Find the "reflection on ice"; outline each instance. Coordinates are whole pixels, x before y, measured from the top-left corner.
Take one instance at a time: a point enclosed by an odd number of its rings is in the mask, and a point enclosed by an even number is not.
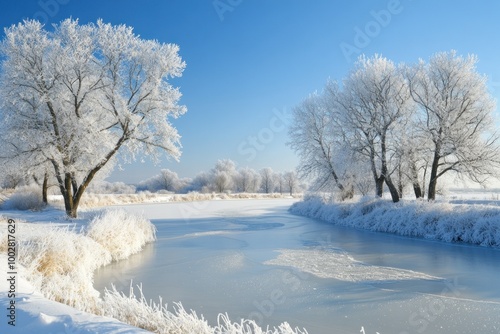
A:
[[[265,262],[265,264],[271,265],[292,266],[298,269],[322,278],[334,278],[342,281],[353,282],[372,283],[419,279],[432,280],[439,280],[440,278],[414,271],[366,264],[356,260],[344,251],[319,249],[303,249],[299,250],[289,249],[280,250],[280,255],[275,259]]]

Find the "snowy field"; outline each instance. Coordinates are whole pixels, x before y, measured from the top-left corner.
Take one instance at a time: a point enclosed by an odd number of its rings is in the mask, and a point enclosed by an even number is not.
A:
[[[107,246],[101,252],[104,266],[86,263],[86,258],[78,258],[78,252],[71,255],[81,267],[97,268],[88,279],[93,286],[86,294],[91,294],[97,289],[108,303],[104,314],[117,314],[119,310],[136,310],[136,317],[154,323],[159,314],[177,314],[200,327],[184,327],[184,332],[241,333],[250,322],[243,323],[238,319],[248,319],[260,327],[280,327],[281,332],[300,332],[291,328],[307,329],[308,333],[359,333],[362,329],[367,333],[500,333],[500,293],[497,286],[500,269],[498,262],[500,251],[493,247],[482,247],[460,243],[448,243],[420,238],[411,238],[350,228],[292,214],[287,210],[297,199],[248,200],[226,200],[124,205],[114,209],[127,211],[126,216],[142,217],[154,225],[154,243],[145,235],[137,251],[122,248],[137,236],[118,233],[122,241],[117,243],[96,220],[114,220],[87,210],[77,221],[67,221],[60,210],[51,209],[40,212],[2,211],[2,216],[20,221],[39,222],[34,229],[47,229],[49,221],[58,228],[70,225],[70,230],[84,238],[95,255],[99,249],[94,243]],[[42,278],[29,283],[19,274],[16,289],[17,325],[14,332],[4,319],[0,324],[0,333],[139,333],[143,331],[108,317],[98,317],[46,299],[39,292]],[[490,210],[487,217],[493,217],[500,204],[494,192],[483,193],[455,191],[438,204],[454,212],[454,206],[470,206]],[[142,285],[145,301],[152,299],[157,307],[156,312],[118,292],[129,294],[131,284],[139,295],[138,285]],[[8,282],[2,278],[0,288],[0,304],[5,311],[8,306]],[[2,254],[0,275],[7,277],[7,258]],[[196,318],[191,312],[183,313],[176,303],[181,301],[184,308],[196,312]],[[16,233],[34,233],[21,228]],[[157,306],[168,303],[167,310]],[[127,228],[112,226],[115,231]],[[137,233],[138,226],[128,228]],[[109,291],[112,283],[117,291]]]

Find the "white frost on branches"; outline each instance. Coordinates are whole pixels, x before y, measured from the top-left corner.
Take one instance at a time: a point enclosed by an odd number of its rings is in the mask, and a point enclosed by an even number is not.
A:
[[[75,216],[79,200],[89,183],[104,166],[113,164],[119,151],[126,160],[134,159],[137,154],[146,154],[157,160],[162,150],[177,160],[180,155],[180,137],[168,119],[182,115],[187,109],[177,104],[181,96],[179,90],[171,86],[167,80],[181,75],[185,64],[178,55],[179,47],[173,44],[162,44],[156,41],[140,39],[131,28],[123,25],[115,26],[99,21],[95,24],[79,25],[77,20],[68,19],[53,27],[54,31],[46,31],[38,21],[28,20],[6,29],[0,49],[3,58],[0,82],[1,108],[4,120],[2,130],[6,145],[4,157],[21,157],[24,164],[49,165],[65,200],[66,210],[70,216]]]
[[[378,196],[383,196],[384,185],[388,188],[395,203],[400,200],[406,182],[412,183],[416,198],[423,197],[421,181],[428,182],[428,199],[435,199],[438,179],[448,172],[455,172],[459,175],[484,185],[490,176],[499,176],[500,164],[499,134],[493,118],[495,104],[486,86],[486,78],[476,71],[477,58],[473,56],[461,57],[452,51],[435,54],[428,62],[421,61],[414,65],[397,65],[382,56],[360,57],[353,70],[338,84],[330,81],[322,94],[311,95],[294,109],[294,120],[290,129],[290,147],[298,153],[301,159],[299,169],[301,176],[315,179],[317,185],[335,185],[344,194],[349,183],[353,184],[364,195],[369,188],[366,184],[366,174],[371,174],[372,184]]]

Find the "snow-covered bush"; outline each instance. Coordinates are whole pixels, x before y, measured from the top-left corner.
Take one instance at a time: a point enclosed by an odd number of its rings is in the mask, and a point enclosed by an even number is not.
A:
[[[99,294],[93,287],[93,276],[96,269],[113,261],[126,258],[132,254],[139,252],[145,244],[154,240],[156,230],[149,220],[135,215],[128,215],[124,210],[109,210],[94,218],[86,231],[79,232],[69,228],[60,226],[31,224],[20,221],[16,222],[19,247],[18,254],[18,261],[22,268],[20,272],[33,286],[47,298],[72,306],[80,310],[96,313],[101,308]]]
[[[94,270],[111,262],[111,254],[93,240],[66,227],[60,227],[17,222],[19,242],[18,261],[23,267],[21,274],[39,291],[47,298],[84,310],[95,310],[99,294],[92,286]]]
[[[323,198],[316,196],[308,196],[304,201],[296,203],[289,209],[291,213],[319,219],[339,225],[365,229],[380,232],[392,233],[405,236],[418,237],[453,242],[462,242],[493,247],[500,247],[500,208],[495,206],[464,204],[437,203],[422,201],[402,201],[396,204],[377,198],[365,198],[357,202],[345,203],[326,202]]]
[[[178,174],[168,169],[162,169],[159,174],[152,177],[148,179],[142,181],[137,184],[137,191],[149,191],[154,192],[165,191],[173,193],[182,192],[185,190],[192,181],[191,179],[187,178],[179,178]]]
[[[30,210],[37,211],[42,209],[45,205],[42,200],[42,196],[41,189],[34,187],[28,186],[24,186],[19,188],[7,199],[2,203],[2,209],[9,210]]]
[[[117,260],[124,259],[140,251],[146,243],[154,242],[156,235],[156,227],[145,217],[129,213],[124,210],[117,209],[113,210],[108,210],[97,216],[90,222],[86,235],[94,240],[107,250],[110,254],[113,260]]]

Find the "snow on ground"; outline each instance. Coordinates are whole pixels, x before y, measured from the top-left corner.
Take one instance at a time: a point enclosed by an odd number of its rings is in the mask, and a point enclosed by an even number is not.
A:
[[[369,197],[351,202],[333,202],[321,196],[314,195],[306,197],[302,202],[295,203],[290,209],[291,213],[330,222],[338,225],[364,229],[379,232],[393,233],[399,235],[424,238],[449,242],[460,242],[493,247],[500,247],[500,202],[494,199],[483,198],[479,200],[477,196],[470,198],[464,198],[457,195],[448,200],[442,200],[434,203],[426,201],[403,200],[398,203],[393,203],[387,200]]]
[[[109,263],[114,259],[124,258],[140,251],[145,244],[154,240],[154,225],[139,216],[127,214],[126,220],[122,211],[113,211],[78,219],[73,224],[65,220],[63,212],[49,208],[45,211],[36,212],[2,212],[6,217],[0,217],[0,240],[15,240],[16,247],[14,256],[13,242],[0,244],[0,276],[6,278],[11,278],[15,285],[2,278],[0,288],[0,304],[7,306],[15,302],[16,309],[16,327],[5,321],[1,321],[0,328],[16,333],[91,333],[104,332],[118,333],[145,332],[107,317],[99,317],[86,312],[99,313],[103,315],[111,314],[99,298],[99,292],[93,288],[93,276],[96,269]],[[38,219],[44,222],[26,222],[21,218]],[[58,223],[49,223],[52,218]],[[116,242],[121,243],[120,247],[116,247]]]
[[[16,318],[15,327],[8,325],[5,315],[2,313],[2,321],[0,321],[0,333],[21,333],[52,334],[119,333],[148,333],[148,332],[123,323],[111,318],[99,316],[77,310],[69,306],[49,300],[36,291],[34,287],[24,279],[22,275],[17,275],[16,296]],[[9,288],[8,283],[5,279],[0,279],[0,306],[2,310],[6,310],[11,299],[8,295]],[[6,270],[7,258],[4,254],[0,254],[0,277],[4,278],[8,277]]]

